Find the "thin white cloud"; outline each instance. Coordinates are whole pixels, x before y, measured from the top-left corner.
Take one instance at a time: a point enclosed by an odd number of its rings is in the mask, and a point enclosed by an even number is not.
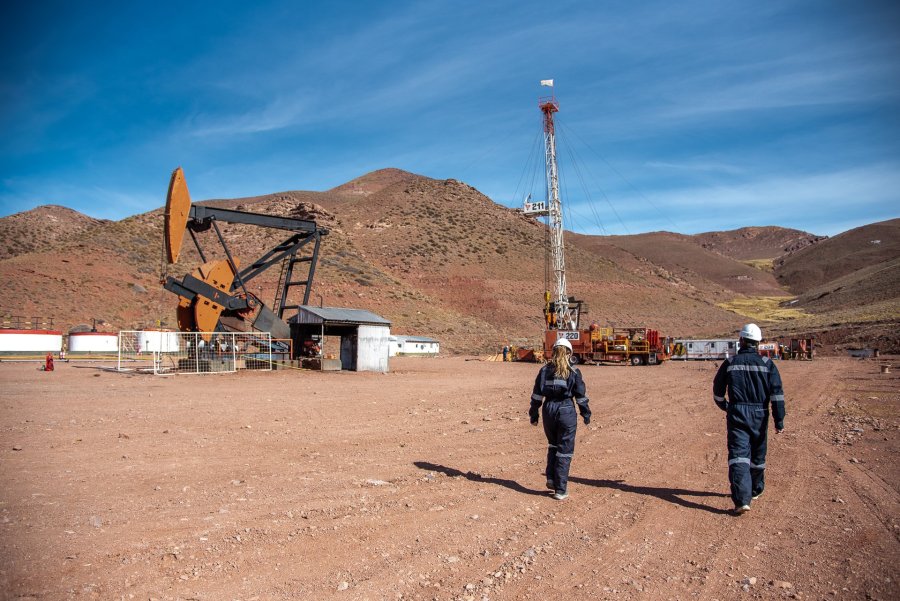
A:
[[[711,86],[686,91],[673,100],[673,106],[669,109],[663,109],[659,115],[664,118],[701,117],[719,113],[847,104],[873,103],[900,97],[900,84],[866,85],[867,81],[880,81],[890,73],[884,65],[854,66],[816,71],[793,71],[765,74],[749,80],[730,82],[718,82],[722,87]]]
[[[843,230],[847,223],[860,224],[899,216],[896,190],[900,189],[900,164],[887,163],[871,166],[821,173],[772,176],[749,182],[658,191],[651,196],[659,211],[649,211],[644,198],[628,197],[614,204],[631,232],[661,229],[660,211],[673,217],[682,233],[729,229],[758,225],[778,225],[810,230],[818,234],[833,235]],[[573,208],[580,213],[586,214],[587,207],[580,203]],[[576,223],[566,227],[580,232]],[[611,218],[607,226],[616,222]],[[599,233],[587,229],[585,233]]]
[[[655,161],[648,161],[643,164],[646,168],[657,169],[676,172],[682,171],[691,172],[704,172],[719,173],[733,175],[739,175],[747,172],[746,167],[721,162],[698,160],[691,160],[679,162]]]
[[[246,91],[256,77],[254,73],[231,73],[211,85],[218,89],[239,91],[250,108],[233,111],[204,112],[192,117],[186,128],[192,136],[222,136],[261,133],[314,123],[347,123],[365,119],[383,120],[386,113],[399,114],[446,102],[480,89],[494,79],[515,48],[522,45],[535,32],[529,29],[512,29],[489,37],[473,25],[462,37],[451,35],[449,22],[428,6],[420,5],[414,10],[373,23],[367,27],[338,35],[313,55],[306,53],[289,54],[272,71],[265,85]],[[205,57],[188,72],[217,72],[211,63],[214,57]]]
[[[203,137],[265,133],[296,125],[302,122],[311,120],[315,117],[309,114],[308,104],[301,98],[296,97],[286,98],[281,97],[270,101],[265,101],[261,106],[250,109],[238,114],[228,115],[211,115],[202,113],[191,118],[191,124],[186,128],[190,136]]]

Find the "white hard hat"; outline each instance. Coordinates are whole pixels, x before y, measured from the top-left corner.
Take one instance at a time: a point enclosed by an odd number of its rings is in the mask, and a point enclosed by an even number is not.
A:
[[[571,343],[567,339],[563,338],[559,338],[555,343],[553,346],[555,347],[560,346],[567,348],[570,352],[573,350]]]
[[[762,340],[762,334],[760,328],[756,324],[750,323],[745,325],[744,325],[740,333],[740,337],[746,339],[756,341],[758,342]]]

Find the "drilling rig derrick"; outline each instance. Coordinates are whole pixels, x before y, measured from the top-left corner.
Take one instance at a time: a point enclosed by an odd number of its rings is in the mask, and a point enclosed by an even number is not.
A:
[[[582,303],[567,294],[566,274],[561,201],[559,194],[559,177],[557,161],[554,113],[559,112],[559,103],[554,96],[539,98],[539,107],[543,115],[543,129],[546,193],[546,202],[525,202],[524,214],[538,217],[543,216],[548,218],[547,268],[546,272],[544,317],[547,332],[553,331],[552,338],[577,336]]]

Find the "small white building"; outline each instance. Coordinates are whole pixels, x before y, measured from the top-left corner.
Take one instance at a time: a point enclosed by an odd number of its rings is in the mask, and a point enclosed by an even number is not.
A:
[[[389,340],[390,342],[390,356],[404,355],[425,356],[436,356],[439,352],[440,348],[439,341],[431,338],[419,336],[412,336],[392,335]]]
[[[316,341],[324,346],[319,350],[323,356],[334,355],[339,358],[341,370],[389,372],[389,353],[390,321],[367,310],[301,305],[296,316],[290,319],[291,335],[295,354],[300,353],[309,341]],[[330,337],[339,337],[339,348],[329,348],[325,340]]]

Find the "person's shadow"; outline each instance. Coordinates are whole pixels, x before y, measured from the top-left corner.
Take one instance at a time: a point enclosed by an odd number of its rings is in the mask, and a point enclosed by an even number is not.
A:
[[[571,476],[568,481],[591,486],[616,489],[624,492],[655,497],[665,501],[691,509],[701,510],[716,514],[731,514],[728,510],[718,508],[683,498],[684,497],[728,497],[728,494],[715,492],[668,488],[630,485],[621,480],[593,479]]]
[[[727,515],[729,511],[686,499],[681,497],[729,497],[724,493],[655,487],[637,486],[628,484],[621,480],[592,479],[570,476],[568,481],[591,486],[614,489],[629,493],[650,496],[687,508],[705,511],[716,514]],[[456,477],[461,476],[472,482],[495,484],[523,494],[546,496],[550,491],[539,489],[530,489],[512,480],[489,477],[470,471],[466,472],[450,467],[423,461],[415,461],[414,465],[420,469],[442,473],[450,477]]]
[[[482,483],[496,484],[524,494],[546,496],[551,491],[527,488],[512,480],[490,477],[486,477],[472,471],[464,472],[457,469],[448,467],[441,465],[423,461],[415,461],[414,465],[419,468],[425,470],[439,472],[451,477],[456,477],[461,476],[470,481]]]

